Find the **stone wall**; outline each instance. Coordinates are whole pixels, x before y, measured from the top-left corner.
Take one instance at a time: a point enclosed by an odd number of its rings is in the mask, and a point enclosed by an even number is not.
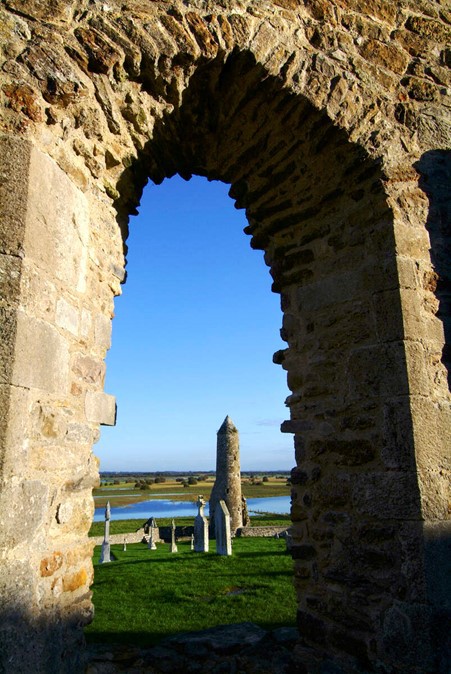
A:
[[[105,351],[109,348],[113,300],[123,281],[129,215],[134,214],[147,178],[157,183],[177,173],[188,179],[194,173],[229,183],[237,208],[245,208],[252,247],[263,249],[283,311],[282,336],[288,347],[273,358],[287,370],[289,419],[282,429],[294,435],[296,469],[292,473],[293,556],[300,639],[296,656],[314,673],[333,660],[336,671],[445,672],[444,640],[449,612],[445,582],[446,547],[451,539],[448,516],[450,447],[448,204],[450,133],[450,15],[444,1],[260,0],[121,2],[7,0],[0,7],[1,60],[0,385],[1,661],[13,672],[79,672],[81,628],[91,617],[92,542],[88,538],[98,466],[91,449],[102,423],[115,423],[115,399],[103,392]]]
[[[273,526],[256,526],[254,527],[250,526],[248,527],[242,527],[237,530],[236,535],[239,537],[275,537],[276,535],[285,534],[287,531],[287,527]]]

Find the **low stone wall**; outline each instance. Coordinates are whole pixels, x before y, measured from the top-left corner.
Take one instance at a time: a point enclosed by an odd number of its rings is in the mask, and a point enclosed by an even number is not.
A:
[[[242,527],[237,530],[236,535],[238,537],[271,537],[282,534],[288,531],[288,526],[261,526],[259,527]]]
[[[176,526],[175,533],[176,540],[180,540],[185,538],[190,539],[194,531],[194,526]],[[159,529],[159,535],[162,540],[166,542],[171,542],[172,528],[171,526],[160,526]]]
[[[123,544],[124,540],[128,543],[135,543],[143,541],[145,535],[144,534],[142,529],[137,532],[133,532],[124,534],[113,534],[109,536],[110,544]],[[104,539],[103,535],[90,538],[95,542],[95,545],[102,545]]]
[[[236,537],[270,537],[286,533],[288,526],[261,526],[259,527],[242,527],[237,530]],[[123,544],[125,539],[127,543],[148,542],[148,536],[144,534],[143,529],[137,531],[125,534],[114,534],[110,535],[110,544]],[[176,539],[190,538],[194,531],[194,526],[178,526],[176,529]],[[159,527],[159,536],[155,538],[155,542],[169,542],[171,539],[171,526]],[[103,544],[103,535],[91,538],[97,546]]]

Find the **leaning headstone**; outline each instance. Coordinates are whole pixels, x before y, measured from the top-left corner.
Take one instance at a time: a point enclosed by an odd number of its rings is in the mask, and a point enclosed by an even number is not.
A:
[[[194,525],[194,551],[199,552],[208,552],[209,548],[208,521],[204,514],[204,510],[206,503],[202,495],[199,495],[197,503],[198,509],[198,514],[195,518]]]
[[[175,541],[175,533],[176,529],[174,520],[172,520],[171,537],[170,552],[173,553],[179,552]]]
[[[215,524],[216,546],[217,554],[227,556],[232,555],[231,527],[230,522],[230,515],[225,501],[220,500],[215,510]]]
[[[154,538],[154,528],[152,527],[150,527],[149,532],[149,537],[148,548],[151,550],[157,550]]]
[[[106,505],[105,512],[104,540],[103,540],[101,552],[100,563],[106,563],[111,561],[110,554],[109,530],[111,513],[109,500]]]

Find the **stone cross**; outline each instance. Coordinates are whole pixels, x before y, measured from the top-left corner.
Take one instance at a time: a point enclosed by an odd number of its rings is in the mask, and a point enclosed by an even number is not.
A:
[[[105,512],[104,541],[103,539],[100,561],[100,563],[106,563],[111,561],[110,554],[109,530],[110,524],[111,511],[110,507],[110,503],[111,502],[107,501]]]
[[[232,545],[231,532],[230,515],[225,501],[220,500],[215,511],[215,525],[216,547],[217,554],[225,556],[229,556],[232,555]]]
[[[195,518],[194,525],[194,551],[199,552],[208,552],[209,548],[208,521],[204,514],[204,510],[206,503],[202,495],[199,495],[197,500],[198,514]]]
[[[176,529],[174,520],[172,520],[171,537],[170,552],[173,553],[179,552],[175,541],[175,535]]]

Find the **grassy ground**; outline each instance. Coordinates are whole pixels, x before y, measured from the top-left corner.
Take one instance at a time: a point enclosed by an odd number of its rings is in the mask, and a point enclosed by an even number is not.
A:
[[[294,592],[292,586],[292,559],[285,551],[285,541],[271,538],[238,539],[233,540],[233,554],[230,558],[215,555],[215,542],[210,540],[210,553],[203,554],[191,552],[189,543],[178,542],[178,554],[170,554],[168,544],[159,544],[156,551],[151,551],[142,544],[128,545],[125,552],[120,545],[112,545],[112,551],[117,560],[109,564],[95,564],[94,596],[95,616],[93,623],[85,630],[88,641],[117,642],[147,646],[158,643],[162,638],[184,631],[195,631],[216,625],[252,621],[269,630],[284,625],[293,625],[296,612]],[[100,549],[96,547],[94,561],[98,561]]]
[[[256,516],[251,516],[251,526],[291,526],[290,515],[265,513],[262,513]],[[110,534],[125,534],[134,532],[144,524],[146,517],[139,519],[110,520]],[[99,522],[93,522],[89,534],[91,536],[101,536],[104,532],[104,521]],[[174,519],[177,526],[192,526],[194,522],[194,517],[176,517]],[[170,526],[173,518],[158,518],[157,521],[158,526]]]
[[[95,503],[97,507],[103,507],[109,499],[111,506],[125,505],[154,498],[166,498],[170,500],[187,500],[196,501],[198,494],[203,494],[208,501],[214,482],[212,478],[200,482],[196,485],[185,487],[175,480],[168,478],[165,483],[149,485],[149,489],[143,490],[134,487],[134,483],[123,482],[117,485],[102,486],[94,490]],[[269,477],[267,483],[258,478],[253,481],[248,478],[243,478],[242,483],[243,495],[247,498],[256,498],[289,495],[290,488],[286,483],[286,478]]]

